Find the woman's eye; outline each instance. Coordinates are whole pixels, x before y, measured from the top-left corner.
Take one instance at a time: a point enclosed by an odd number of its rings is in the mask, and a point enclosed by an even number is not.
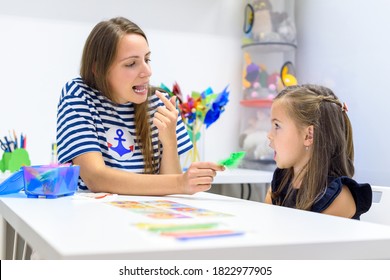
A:
[[[150,63],[151,61],[152,60],[148,58],[146,59],[145,60],[146,63]]]
[[[126,67],[133,67],[135,64],[135,62],[127,64],[126,63]]]
[[[279,129],[280,128],[279,124],[275,123],[274,125],[275,129]]]

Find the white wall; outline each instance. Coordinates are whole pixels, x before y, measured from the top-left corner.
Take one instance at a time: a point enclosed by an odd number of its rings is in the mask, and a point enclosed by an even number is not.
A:
[[[6,136],[9,130],[15,129],[17,133],[26,133],[28,138],[27,146],[33,164],[47,164],[50,160],[51,143],[55,140],[56,118],[56,107],[61,89],[66,81],[78,75],[80,58],[84,42],[89,32],[97,22],[117,16],[125,16],[139,24],[147,34],[152,52],[153,83],[158,85],[162,82],[171,87],[176,80],[186,94],[193,90],[201,91],[210,86],[216,91],[221,91],[228,83],[231,91],[230,101],[220,120],[207,129],[205,135],[205,159],[214,161],[226,157],[229,153],[238,150],[238,110],[241,91],[241,54],[240,43],[242,20],[242,2],[234,0],[196,0],[192,1],[170,0],[114,0],[110,1],[96,0],[72,0],[64,1],[48,0],[24,1],[18,0],[8,1],[0,0],[0,32],[1,36],[0,53],[0,101],[2,105],[0,111],[0,136]]]
[[[28,135],[28,148],[34,165],[48,163],[50,159],[50,145],[55,139],[56,106],[61,87],[68,80],[78,74],[80,57],[84,42],[91,28],[100,20],[122,15],[134,20],[147,32],[152,50],[153,83],[165,82],[169,87],[175,81],[179,82],[184,92],[199,91],[211,86],[217,91],[230,84],[231,100],[220,120],[206,131],[205,159],[218,160],[238,149],[239,103],[241,96],[241,51],[240,47],[243,1],[235,0],[115,0],[111,1],[97,0],[60,0],[12,1],[0,0],[0,83],[0,136],[6,135],[11,128]],[[353,122],[356,157],[356,178],[373,184],[390,185],[390,151],[386,144],[389,134],[387,122],[390,117],[388,88],[390,57],[389,59],[390,40],[388,34],[390,2],[383,0],[372,1],[368,4],[362,0],[296,0],[296,20],[298,35],[298,47],[296,57],[296,66],[300,82],[320,83],[331,87],[340,98],[348,103],[350,117]]]
[[[390,150],[388,145],[390,134],[389,122],[390,118],[390,95],[389,91],[390,71],[390,40],[389,33],[390,19],[389,15],[390,7],[390,2],[385,0],[366,1],[360,0],[318,0],[314,1],[306,0],[296,0],[296,21],[298,33],[298,46],[296,60],[297,75],[300,82],[319,83],[331,87],[339,98],[347,103],[349,107],[349,114],[354,130],[355,157],[356,179],[378,185],[390,185]]]

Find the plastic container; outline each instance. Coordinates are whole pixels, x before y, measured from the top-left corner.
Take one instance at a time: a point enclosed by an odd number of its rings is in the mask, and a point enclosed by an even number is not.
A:
[[[273,44],[277,43],[281,46],[285,45],[296,46],[296,32],[294,12],[294,0],[247,0],[244,12],[244,36],[242,40],[243,45],[268,44]]]
[[[17,193],[21,191],[24,187],[24,180],[23,173],[20,169],[20,171],[10,174],[3,174],[0,178],[0,195],[5,195],[13,193]]]
[[[257,47],[252,47],[243,49],[242,81],[243,99],[247,99],[251,100],[256,99],[273,99],[284,87],[281,77],[281,72],[284,65],[289,61],[292,65],[295,58],[295,49],[290,49],[282,52],[275,49],[270,48],[269,52],[264,52]]]
[[[76,192],[80,166],[61,166],[43,165],[41,166],[28,166],[22,167],[24,180],[24,187],[27,197],[33,198],[37,198],[42,196],[48,198],[56,198],[60,196],[67,196],[72,195]]]

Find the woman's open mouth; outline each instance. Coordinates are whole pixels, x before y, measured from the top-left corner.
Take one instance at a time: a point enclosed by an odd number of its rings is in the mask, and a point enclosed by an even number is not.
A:
[[[147,94],[148,90],[148,84],[143,84],[145,85],[140,85],[134,86],[132,87],[133,91],[137,94],[143,95]]]

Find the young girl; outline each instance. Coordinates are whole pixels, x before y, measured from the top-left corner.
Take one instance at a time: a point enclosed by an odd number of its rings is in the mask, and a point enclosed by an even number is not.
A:
[[[94,192],[106,192],[131,195],[146,195],[191,194],[209,189],[217,171],[222,171],[223,167],[211,162],[194,162],[184,174],[180,166],[179,155],[191,149],[192,145],[175,105],[175,97],[169,98],[149,85],[151,74],[150,60],[151,54],[146,36],[135,23],[120,17],[98,23],[91,32],[84,47],[81,63],[80,77],[73,79],[64,86],[58,106],[57,123],[58,162],[65,163],[70,162],[80,166],[79,188],[88,189]]]
[[[351,179],[354,174],[354,153],[351,124],[347,114],[347,106],[339,101],[331,90],[322,86],[310,85],[288,87],[280,92],[274,100],[271,110],[271,117],[272,127],[268,135],[270,146],[274,149],[277,168],[265,200],[267,203],[355,219],[359,219],[360,215],[368,211],[372,202],[372,192],[369,184],[359,184]]]

